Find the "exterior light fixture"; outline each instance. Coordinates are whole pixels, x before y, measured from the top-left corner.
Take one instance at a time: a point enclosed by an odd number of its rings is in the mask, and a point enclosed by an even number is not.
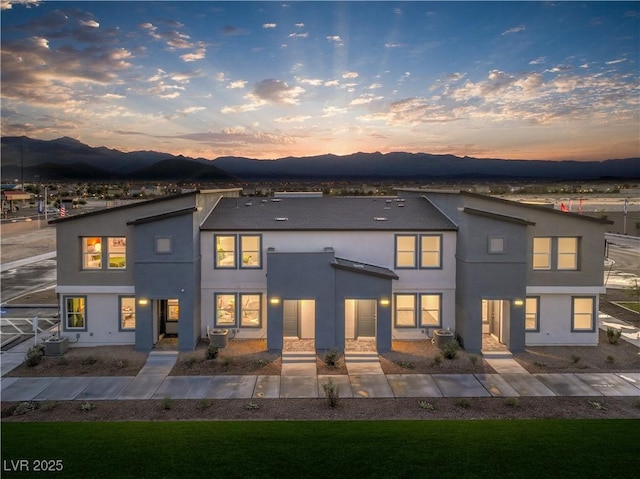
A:
[[[514,305],[519,307],[523,306],[524,303],[522,299],[517,299],[515,300],[514,301]]]
[[[388,306],[390,303],[389,299],[385,298],[381,298],[379,302],[381,306]]]
[[[280,302],[280,298],[276,297],[271,297],[270,300],[270,304],[274,305],[278,305]]]
[[[148,299],[144,298],[142,298],[138,300],[138,304],[142,306],[144,306],[148,304]]]

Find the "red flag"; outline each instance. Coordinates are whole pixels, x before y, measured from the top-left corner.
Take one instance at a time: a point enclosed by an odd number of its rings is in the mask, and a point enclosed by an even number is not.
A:
[[[66,215],[66,207],[63,205],[61,205],[60,210],[60,217],[65,217]]]
[[[567,212],[567,208],[563,202],[561,204],[561,211],[566,212]]]

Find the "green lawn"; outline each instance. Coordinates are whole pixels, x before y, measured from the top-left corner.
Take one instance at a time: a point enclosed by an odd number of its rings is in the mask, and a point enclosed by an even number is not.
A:
[[[26,459],[32,467],[36,459],[62,460],[62,473],[34,473],[33,477],[123,478],[330,478],[517,478],[632,478],[640,469],[640,420],[574,420],[446,421],[270,422],[145,422],[81,423],[2,423],[3,477],[30,477],[28,473],[11,473],[12,460]]]
[[[632,301],[622,302],[623,301],[615,303],[617,304],[632,310],[638,313],[640,313],[640,304],[637,302],[630,302]]]

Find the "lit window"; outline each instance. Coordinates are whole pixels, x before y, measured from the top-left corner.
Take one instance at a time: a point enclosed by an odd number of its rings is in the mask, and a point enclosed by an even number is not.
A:
[[[489,239],[488,248],[490,254],[501,254],[505,252],[505,237],[498,237],[490,236]]]
[[[261,268],[261,237],[258,235],[240,235],[240,247],[242,260],[240,264],[241,268]]]
[[[120,297],[120,330],[134,330],[136,324],[135,301],[135,297]]]
[[[421,262],[420,264],[421,268],[441,268],[441,241],[442,237],[439,235],[423,235],[420,237],[421,249]]]
[[[122,269],[126,268],[126,237],[114,237],[112,238],[108,238],[108,261],[109,269]]]
[[[235,319],[235,304],[236,294],[215,294],[216,314],[216,326],[234,326],[236,322]]]
[[[416,268],[416,235],[396,235],[396,268]]]
[[[86,303],[86,299],[83,295],[82,297],[65,297],[65,329],[86,330],[86,311],[85,307]]]
[[[525,331],[539,331],[539,298],[535,297],[527,297],[525,305]]]
[[[261,327],[261,294],[240,294],[240,327]]]
[[[427,327],[439,327],[441,324],[441,294],[420,294],[421,310],[421,317],[420,326]]]
[[[578,265],[578,238],[574,237],[562,237],[558,239],[558,247],[557,270],[576,270]]]
[[[414,294],[397,294],[395,297],[395,316],[396,320],[395,323],[396,327],[416,327],[415,300],[416,298]]]
[[[574,297],[572,300],[572,331],[594,331],[594,306],[595,302],[593,297]]]
[[[215,263],[218,268],[236,268],[235,243],[236,237],[232,235],[228,236],[215,236],[216,261]]]
[[[102,238],[98,237],[86,237],[82,239],[83,265],[84,269],[102,269]]]
[[[537,237],[533,239],[533,269],[546,270],[551,269],[551,238],[547,237]]]

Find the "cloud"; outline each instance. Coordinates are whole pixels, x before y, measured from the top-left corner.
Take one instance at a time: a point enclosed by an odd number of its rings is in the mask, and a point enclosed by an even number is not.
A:
[[[181,55],[180,57],[183,61],[188,62],[190,62],[200,60],[206,58],[206,49],[204,48],[199,48],[194,51],[194,52]]]
[[[553,73],[564,72],[572,70],[572,66],[568,65],[564,65],[560,64],[562,65],[557,65],[554,67],[550,69],[545,70],[545,72]]]
[[[93,28],[99,28],[100,24],[97,21],[93,20],[81,20],[80,23],[81,25]]]
[[[348,71],[344,71],[342,75],[342,78],[347,79],[353,79],[358,77],[360,75],[356,72]]]
[[[338,35],[331,35],[326,37],[326,39],[330,42],[334,43],[338,45],[343,45],[343,42],[340,36]]]
[[[525,26],[523,25],[518,25],[520,26],[513,27],[507,30],[502,33],[503,36],[506,35],[514,33],[517,33],[525,30]]]
[[[372,94],[364,94],[350,102],[350,105],[354,106],[368,104],[378,100],[380,100],[384,98],[381,96],[376,96]]]
[[[311,116],[305,115],[299,115],[297,116],[282,117],[276,118],[273,120],[278,123],[300,123],[312,118]]]
[[[300,87],[290,87],[284,82],[274,79],[267,79],[257,83],[254,88],[253,93],[256,97],[269,103],[282,104],[289,104],[293,105],[298,104],[300,95],[306,91]]]
[[[297,28],[304,28],[305,26],[305,24],[300,22],[301,23],[296,23],[295,26]]]
[[[274,21],[274,23],[266,23],[262,25],[262,28],[265,29],[273,29],[277,27],[277,25]]]
[[[621,59],[617,59],[605,62],[606,65],[610,65],[615,64],[622,63],[628,60],[625,58],[619,58]]]
[[[367,87],[367,88],[371,90],[382,88],[383,85],[379,83],[374,83]]]
[[[243,89],[246,85],[248,82],[245,80],[235,80],[237,81],[232,81],[228,84],[226,88],[231,89]]]
[[[535,65],[542,64],[546,62],[546,58],[545,56],[541,56],[529,62],[530,65]]]
[[[321,79],[300,78],[297,78],[297,80],[300,84],[304,84],[312,86],[320,86],[325,85],[325,81]]]
[[[402,43],[387,42],[384,46],[387,48],[400,48],[406,46],[406,44]]]
[[[325,118],[331,117],[335,116],[339,114],[344,114],[348,112],[349,111],[345,108],[339,108],[331,106],[323,108],[323,113],[322,117]]]
[[[287,36],[290,38],[306,38],[308,37],[308,33],[307,32],[304,32],[300,33],[291,33]]]

